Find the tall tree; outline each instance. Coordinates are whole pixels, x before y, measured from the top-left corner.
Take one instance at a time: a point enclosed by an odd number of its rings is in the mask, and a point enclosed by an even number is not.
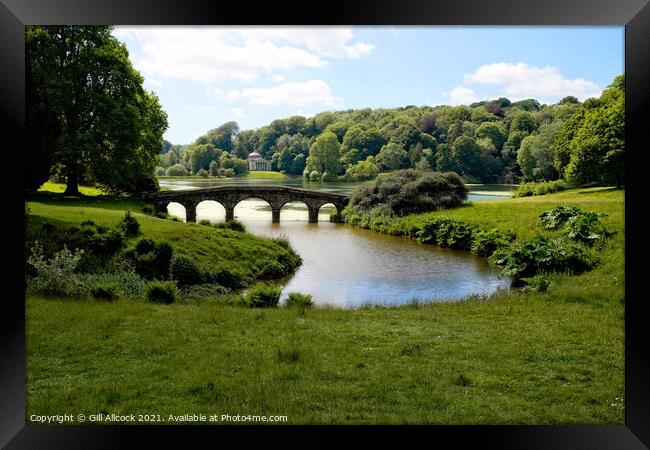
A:
[[[333,179],[338,175],[339,153],[340,144],[335,134],[331,132],[324,132],[318,136],[312,145],[306,163],[306,171],[310,173],[315,170],[320,173],[324,179]]]

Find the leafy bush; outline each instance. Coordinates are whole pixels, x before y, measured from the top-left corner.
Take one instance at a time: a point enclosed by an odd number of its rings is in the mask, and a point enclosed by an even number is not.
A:
[[[580,209],[573,206],[561,205],[550,210],[543,212],[539,217],[539,221],[543,228],[550,230],[555,230],[566,223],[571,218],[581,213]]]
[[[195,173],[197,174],[195,175],[203,177],[208,177],[209,173],[208,171],[204,169],[201,169]]]
[[[285,307],[301,307],[299,308],[309,307],[313,306],[313,302],[312,295],[308,294],[303,294],[296,292],[290,292],[285,302]]]
[[[181,255],[175,255],[172,259],[170,265],[170,275],[173,280],[176,280],[179,286],[184,286],[198,284],[202,283],[204,280],[203,274],[192,259]]]
[[[556,181],[536,182],[525,183],[517,187],[517,188],[513,193],[513,197],[521,197],[543,195],[564,190],[568,188],[566,182],[562,180],[554,180]]]
[[[608,236],[608,234],[600,222],[600,217],[605,216],[605,214],[588,211],[589,212],[582,212],[578,215],[569,218],[565,224],[564,231],[568,238],[584,243],[590,246],[598,240]]]
[[[143,213],[149,215],[154,215],[155,213],[155,209],[153,205],[145,205],[142,210]]]
[[[407,169],[379,175],[375,180],[363,184],[353,191],[350,197],[348,209],[350,213],[365,213],[379,206],[387,206],[389,215],[402,215],[458,206],[466,200],[468,191],[461,178],[454,172],[443,173],[411,169]]]
[[[80,284],[76,276],[75,271],[80,260],[85,250],[77,250],[73,253],[64,245],[63,249],[55,253],[51,259],[46,260],[43,254],[43,247],[36,241],[33,246],[32,252],[27,261],[35,270],[36,276],[31,282],[31,286],[38,292],[44,295],[51,296],[58,296],[71,297],[78,296],[80,292]]]
[[[212,225],[216,228],[223,229],[229,229],[235,231],[245,232],[246,231],[245,227],[242,223],[238,221],[233,219],[228,221],[222,222],[218,222]]]
[[[111,284],[102,285],[96,286],[91,289],[91,293],[94,299],[99,300],[109,301],[110,302],[118,298],[117,291],[116,287]]]
[[[252,280],[240,271],[229,267],[220,266],[214,270],[205,274],[206,282],[217,283],[228,288],[234,289],[246,287]]]
[[[259,278],[266,279],[278,278],[282,277],[286,275],[286,271],[285,267],[281,263],[276,260],[270,259],[265,262],[261,267],[258,274]]]
[[[164,242],[157,243],[150,239],[143,238],[138,241],[134,248],[125,253],[126,258],[131,261],[137,274],[146,279],[169,279],[170,267],[173,254],[173,248],[168,244]]]
[[[154,281],[147,284],[146,296],[149,301],[157,303],[170,304],[177,302],[179,295],[178,289],[174,281]]]
[[[522,279],[526,284],[523,290],[527,292],[543,292],[547,291],[550,285],[550,281],[542,275],[537,275],[533,277],[529,278]]]
[[[211,223],[210,221],[206,219],[203,219],[197,223],[200,225],[209,226],[211,225]]]
[[[249,290],[244,298],[249,307],[260,308],[274,307],[278,305],[282,290],[281,288],[271,284],[258,284]]]
[[[275,243],[288,250],[291,249],[289,241],[287,237],[285,236],[277,236],[279,237],[274,237],[270,239]]]
[[[140,225],[136,218],[131,215],[130,211],[127,211],[122,219],[118,223],[118,228],[122,230],[127,237],[135,236],[139,234],[140,230]]]
[[[491,229],[493,230],[485,231],[481,230],[474,233],[473,240],[471,246],[471,251],[477,255],[483,257],[489,257],[497,250],[508,246],[513,237],[514,236],[505,236],[497,229]]]
[[[224,295],[230,291],[226,287],[216,284],[194,284],[196,285],[186,286],[180,289],[180,297],[185,300],[203,300]]]
[[[598,259],[588,248],[580,244],[560,238],[552,240],[544,236],[537,236],[531,241],[520,243],[495,251],[488,260],[503,267],[500,275],[509,277],[516,281],[525,278],[531,277],[544,272],[565,272],[577,274],[590,270],[597,265]]]
[[[174,165],[173,165],[166,170],[165,175],[168,176],[185,176],[189,173],[188,172],[184,165],[183,165],[179,163]]]
[[[78,278],[86,291],[92,293],[92,290],[96,287],[108,285],[114,286],[118,295],[128,298],[143,298],[146,291],[146,283],[136,272],[132,270],[122,270],[108,273],[84,274],[80,274]]]
[[[473,234],[477,231],[476,227],[467,224],[447,217],[435,217],[426,221],[419,232],[417,232],[417,237],[421,242],[429,244],[437,244],[443,247],[448,247],[458,249],[470,250],[472,245],[472,240]]]

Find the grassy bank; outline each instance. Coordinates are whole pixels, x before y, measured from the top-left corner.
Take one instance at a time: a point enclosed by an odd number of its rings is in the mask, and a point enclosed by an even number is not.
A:
[[[536,223],[538,214],[562,203],[609,214],[602,220],[609,230],[617,232],[601,251],[602,264],[584,276],[552,275],[550,290],[542,293],[498,292],[488,300],[476,298],[461,302],[352,310],[322,309],[300,310],[286,308],[255,310],[208,301],[189,304],[159,305],[124,298],[111,303],[49,299],[33,296],[26,298],[27,360],[27,414],[85,413],[222,414],[288,415],[289,423],[504,423],[525,424],[576,423],[624,423],[624,326],[623,191],[588,188],[539,197],[480,202],[440,213],[490,228],[514,232],[519,240],[543,233]],[[216,256],[237,265],[237,255],[225,253],[228,239],[224,234],[213,244],[204,232],[233,232],[157,219],[135,213],[145,233],[154,233],[181,245],[192,257],[209,259]],[[138,204],[124,200],[35,198],[28,202],[33,214],[74,224],[89,217],[99,223],[117,221],[126,206]],[[421,224],[429,214],[396,219],[404,229]],[[251,258],[265,248],[250,236]]]

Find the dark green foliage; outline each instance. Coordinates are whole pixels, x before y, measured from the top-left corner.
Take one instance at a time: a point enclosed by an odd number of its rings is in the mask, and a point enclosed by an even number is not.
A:
[[[591,269],[597,265],[598,261],[596,255],[583,245],[564,239],[550,239],[544,236],[537,236],[531,241],[523,242],[495,251],[489,259],[493,263],[503,266],[501,274],[517,281],[523,278],[532,277],[538,273],[549,272],[566,272],[574,274],[582,273]]]
[[[524,291],[537,292],[546,292],[550,286],[550,282],[545,276],[541,275],[536,275],[536,276],[529,278],[522,279],[522,281],[526,283],[524,287]]]
[[[199,284],[204,281],[204,277],[201,271],[193,260],[187,257],[180,255],[174,255],[170,264],[170,277],[177,282],[179,287],[190,285]]]
[[[470,225],[447,217],[436,217],[429,220],[425,223],[417,234],[418,239],[423,243],[432,244],[436,244],[442,247],[448,247],[456,249],[470,250],[472,246],[472,237],[477,228]]]
[[[138,241],[133,249],[126,252],[125,255],[132,263],[136,272],[143,278],[150,280],[155,279],[163,280],[169,278],[170,266],[173,254],[173,248],[168,244],[164,242],[156,242],[150,239],[143,238]]]
[[[229,229],[235,231],[245,232],[246,231],[245,227],[242,223],[238,221],[233,219],[228,221],[222,222],[218,222],[212,225],[216,228],[223,229]]]
[[[288,250],[291,248],[288,239],[285,237],[274,237],[270,239],[277,244]]]
[[[210,226],[211,224],[211,222],[210,221],[206,219],[203,219],[197,223],[200,225]]]
[[[578,207],[561,205],[550,210],[546,211],[539,216],[539,221],[543,228],[550,230],[555,230],[566,223],[571,218],[580,214],[580,210]]]
[[[218,297],[228,293],[229,289],[223,286],[216,284],[196,284],[194,285],[186,286],[180,289],[180,297],[185,300],[204,300],[208,298]]]
[[[89,274],[81,274],[79,277],[81,283],[85,286],[85,290],[92,294],[92,290],[97,287],[107,286],[111,286],[115,287],[117,295],[129,298],[143,298],[146,290],[146,282],[136,273],[132,270],[121,270],[110,272],[105,272]]]
[[[178,289],[174,281],[154,281],[149,283],[148,283],[146,291],[146,298],[150,301],[155,303],[170,304],[177,302],[179,295]]]
[[[103,285],[99,285],[91,288],[91,293],[94,299],[99,300],[108,301],[110,302],[118,298],[117,291],[116,287],[111,284],[107,284]]]
[[[543,195],[552,193],[562,191],[568,188],[568,186],[566,182],[562,180],[553,180],[555,181],[535,182],[526,183],[517,187],[517,189],[512,193],[513,197],[521,197]]]
[[[235,269],[223,266],[221,266],[205,274],[206,282],[217,283],[228,288],[234,289],[246,287],[252,280],[241,272]]]
[[[140,225],[136,218],[132,215],[131,215],[130,211],[127,211],[124,216],[118,224],[117,226],[122,230],[127,237],[130,237],[138,235],[140,231]]]
[[[381,174],[374,180],[363,184],[352,192],[348,208],[351,213],[367,212],[376,207],[384,206],[388,208],[389,213],[401,216],[407,214],[428,211],[461,205],[466,198],[468,191],[461,178],[455,173],[450,172],[444,173],[408,169],[385,174]]]
[[[281,288],[271,284],[259,284],[249,290],[244,298],[249,307],[260,308],[275,307],[278,305],[282,289]]]
[[[142,210],[143,213],[149,215],[154,215],[155,213],[155,209],[153,205],[145,205]]]
[[[264,279],[268,279],[279,278],[285,275],[286,269],[281,263],[276,260],[268,260],[260,267],[258,277]]]
[[[285,302],[285,307],[297,307],[302,308],[309,307],[313,306],[313,300],[311,294],[302,294],[298,292],[290,292]]]
[[[486,231],[476,231],[474,234],[471,246],[471,251],[481,257],[489,257],[498,249],[508,246],[514,236],[505,236],[497,229],[493,229]]]
[[[609,234],[604,228],[600,221],[600,217],[606,215],[589,211],[581,213],[570,218],[565,222],[564,231],[568,238],[584,243],[591,246],[598,240],[608,236]]]

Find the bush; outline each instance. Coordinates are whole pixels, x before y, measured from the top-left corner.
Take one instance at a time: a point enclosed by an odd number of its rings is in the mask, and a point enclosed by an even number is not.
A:
[[[173,248],[168,244],[164,242],[157,243],[150,239],[143,238],[138,241],[133,249],[125,253],[126,258],[131,261],[137,274],[146,279],[168,279],[170,272],[170,266],[173,255]]]
[[[350,213],[366,213],[379,206],[383,206],[387,208],[388,215],[395,215],[402,216],[407,214],[423,212],[457,206],[461,204],[466,200],[468,191],[461,178],[454,172],[443,173],[411,169],[407,169],[379,175],[375,180],[363,184],[353,191],[351,195],[348,208]]]
[[[197,177],[198,176],[205,177],[207,178],[209,174],[207,170],[204,169],[200,169],[200,170],[196,172]]]
[[[155,213],[155,209],[153,205],[145,205],[142,210],[143,213],[149,215],[154,215]]]
[[[545,277],[541,275],[538,275],[531,278],[526,278],[521,280],[526,283],[523,290],[527,292],[543,292],[547,291],[550,285],[550,281]]]
[[[537,236],[533,240],[517,244],[495,251],[488,260],[503,267],[500,275],[509,277],[515,281],[525,278],[531,277],[544,272],[565,272],[577,274],[590,270],[597,265],[598,260],[589,248],[577,243],[560,238],[552,240],[544,236]]]
[[[274,237],[270,240],[277,244],[286,249],[289,250],[291,249],[289,241],[287,237],[285,236],[281,236],[277,237]]]
[[[209,226],[211,225],[211,223],[210,221],[206,219],[203,219],[197,223],[200,225]]]
[[[168,168],[165,173],[166,176],[186,176],[188,173],[187,169],[182,164],[178,163]]]
[[[511,236],[505,236],[500,233],[498,229],[494,229],[487,231],[479,231],[475,232],[473,238],[471,246],[471,251],[477,255],[483,257],[489,257],[497,250],[508,246],[513,237]]]
[[[187,257],[180,255],[175,255],[172,259],[170,265],[170,275],[173,280],[176,280],[179,286],[184,286],[198,284],[202,283],[204,280],[201,270],[198,268],[193,260]]]
[[[106,285],[102,285],[96,286],[91,289],[91,293],[94,299],[99,300],[108,301],[110,302],[118,298],[117,291],[116,287],[110,283]]]
[[[118,228],[122,230],[127,237],[135,236],[139,234],[140,230],[140,225],[136,218],[131,215],[130,211],[126,211],[125,215],[118,223]]]
[[[224,168],[223,175],[226,177],[233,177],[235,176],[235,172],[234,169],[230,168],[226,168],[225,170]]]
[[[279,287],[269,284],[259,284],[254,287],[245,295],[245,300],[249,307],[259,308],[275,307],[278,305],[282,289]]]
[[[233,219],[228,221],[222,222],[218,222],[212,225],[216,228],[223,229],[229,229],[235,231],[245,232],[246,231],[245,227],[242,223],[238,221]]]
[[[544,229],[555,230],[566,223],[570,218],[580,214],[581,211],[577,207],[561,205],[550,210],[543,212],[539,217],[539,221]]]
[[[128,298],[143,298],[146,291],[146,283],[134,270],[121,270],[116,272],[91,274],[83,274],[79,275],[79,279],[86,291],[91,293],[94,288],[107,285],[114,286],[118,295]]]
[[[268,260],[260,267],[258,277],[264,279],[280,278],[286,275],[286,269],[281,263],[276,260]]]
[[[227,267],[218,267],[218,268],[205,274],[206,282],[217,283],[228,288],[234,289],[246,287],[252,280],[241,272],[235,269]]]
[[[568,238],[584,243],[590,246],[600,239],[608,236],[609,234],[604,228],[600,222],[600,217],[605,216],[605,214],[588,211],[589,212],[582,212],[578,215],[572,217],[568,219],[564,227],[564,232]]]
[[[147,284],[146,296],[149,301],[157,303],[170,304],[177,302],[179,294],[175,281],[154,281]]]
[[[203,300],[210,298],[222,296],[228,293],[229,289],[217,284],[197,284],[183,287],[180,291],[180,297],[185,300]]]
[[[467,224],[447,217],[435,217],[426,221],[421,230],[417,234],[418,239],[423,243],[432,244],[437,244],[443,247],[448,247],[456,249],[470,250],[472,245],[472,240],[473,234],[477,231],[476,227]]]
[[[312,295],[308,294],[303,294],[296,292],[290,292],[285,302],[286,307],[299,307],[301,308],[314,306],[313,305]]]
[[[55,253],[51,259],[46,260],[43,254],[43,247],[37,242],[35,242],[30,256],[27,261],[35,270],[36,276],[31,282],[32,287],[38,292],[47,296],[53,296],[74,297],[79,295],[81,285],[76,276],[75,271],[80,260],[85,250],[77,250],[73,253],[64,245],[63,249]]]
[[[525,183],[517,187],[517,188],[513,193],[513,197],[521,197],[543,195],[564,190],[568,188],[566,182],[562,180],[554,180],[556,181],[536,182]]]

